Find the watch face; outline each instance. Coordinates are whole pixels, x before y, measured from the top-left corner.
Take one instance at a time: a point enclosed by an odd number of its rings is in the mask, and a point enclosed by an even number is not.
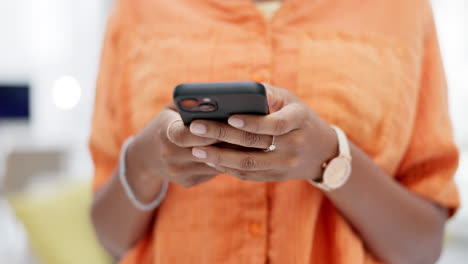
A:
[[[334,189],[341,187],[346,181],[350,175],[351,171],[351,165],[349,160],[345,158],[341,157],[337,157],[330,162],[326,168],[323,176],[324,180],[324,184],[328,186],[329,188]]]

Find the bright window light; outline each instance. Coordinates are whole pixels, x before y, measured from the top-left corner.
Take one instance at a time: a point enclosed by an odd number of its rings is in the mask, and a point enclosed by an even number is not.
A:
[[[62,110],[70,110],[76,106],[79,102],[81,97],[81,88],[79,83],[77,79],[72,76],[63,76],[56,80],[52,88],[52,98],[54,103],[56,107]]]

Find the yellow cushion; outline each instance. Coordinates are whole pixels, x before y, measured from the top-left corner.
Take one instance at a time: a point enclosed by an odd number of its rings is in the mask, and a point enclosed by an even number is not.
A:
[[[91,225],[89,213],[89,209],[91,202],[91,189],[89,184],[71,184],[61,187],[59,191],[31,195],[16,195],[8,199],[19,220],[23,223],[28,234],[31,246],[41,263],[54,264],[54,263],[81,264],[86,263],[101,264],[112,263],[111,259],[101,247],[98,243]]]

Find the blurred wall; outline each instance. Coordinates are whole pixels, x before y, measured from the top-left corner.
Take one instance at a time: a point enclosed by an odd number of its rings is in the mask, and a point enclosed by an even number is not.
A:
[[[464,151],[468,151],[468,123],[467,119],[468,111],[468,14],[468,1],[464,0],[452,0],[448,1],[438,0],[432,0],[432,1],[439,38],[447,79],[449,90],[449,96],[450,110],[456,138],[458,144]]]
[[[19,145],[27,147],[33,146],[39,148],[51,146],[57,146],[68,150],[70,154],[68,169],[77,173],[89,174],[92,168],[87,149],[87,138],[89,133],[94,93],[94,86],[100,53],[101,44],[106,18],[111,1],[82,0],[78,1],[64,0],[0,0],[0,82],[30,81],[32,88],[32,117],[29,128],[19,128],[21,137],[15,137],[16,132],[8,133],[8,143],[14,147]],[[77,105],[69,110],[61,110],[53,103],[52,88],[57,79],[65,75],[73,76],[79,83],[81,90],[81,97]],[[3,126],[3,130],[8,129]]]

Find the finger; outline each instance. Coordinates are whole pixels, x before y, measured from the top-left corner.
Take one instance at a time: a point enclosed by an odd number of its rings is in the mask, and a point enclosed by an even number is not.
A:
[[[168,167],[176,166],[174,167],[183,167],[180,172],[184,173],[183,169],[188,169],[192,165],[196,163],[193,161],[192,147],[179,147],[169,142],[162,146],[160,152],[160,156],[163,161],[165,161]],[[198,164],[200,162],[196,162]],[[186,170],[185,173],[186,175]]]
[[[246,171],[255,171],[272,169],[277,167],[280,163],[278,159],[279,157],[273,152],[266,153],[259,151],[245,151],[233,149],[222,148],[211,146],[209,147],[196,147],[192,148],[192,152],[194,161],[198,161],[206,163],[208,162],[214,164],[214,165]]]
[[[293,93],[285,89],[276,87],[266,83],[262,83],[265,87],[267,94],[267,99],[269,107],[274,111],[278,111],[286,105],[295,102],[299,100]]]
[[[190,132],[189,127],[185,126],[180,118],[174,119],[169,124],[166,131],[167,138],[173,143],[178,146],[181,147],[206,146],[219,142],[216,139],[200,137],[195,135]]]
[[[186,188],[201,184],[210,180],[215,177],[216,177],[216,174],[201,174],[199,175],[192,175],[189,177],[177,180],[176,182],[174,179],[174,182]]]
[[[166,162],[170,165],[173,164],[184,164],[189,162],[192,161],[192,157],[191,148],[187,148],[179,147],[170,142],[165,142],[167,143],[163,144],[160,150],[160,157]]]
[[[169,179],[174,182],[185,187],[189,187],[205,182],[219,174],[220,172],[214,168],[202,163],[194,162],[192,162],[177,166],[169,166],[168,170],[169,174]]]
[[[211,167],[218,171],[220,173],[224,173],[226,172],[226,168],[221,166],[219,166],[209,162],[206,163],[206,164]]]
[[[216,169],[204,163],[203,163],[191,161],[181,164],[175,164],[171,166],[168,167],[168,171],[170,176],[174,178],[187,178],[192,176],[190,175],[206,175],[204,174],[214,175],[219,173]]]
[[[278,111],[264,116],[256,115],[246,115],[236,114],[231,116],[228,120],[228,124],[241,130],[257,134],[272,135],[283,135],[293,130],[301,128],[307,116],[307,114],[302,105],[298,103],[292,103],[287,105]]]
[[[197,175],[193,175],[190,180],[193,185],[192,186],[201,184],[206,182],[216,177],[217,174],[219,174],[219,172],[214,173],[216,174],[207,174]]]
[[[212,121],[204,120],[195,120],[190,126],[190,130],[192,133],[201,137],[205,137],[210,138],[229,143],[241,146],[254,148],[265,149],[269,147],[272,141],[272,137],[268,135],[262,135],[240,130],[229,125],[221,122]]]
[[[256,172],[248,171],[243,171],[235,169],[229,168],[224,168],[224,172],[239,179],[244,180],[263,182],[272,182],[270,181],[280,182],[284,181],[286,179],[285,175],[273,170],[255,171]]]

